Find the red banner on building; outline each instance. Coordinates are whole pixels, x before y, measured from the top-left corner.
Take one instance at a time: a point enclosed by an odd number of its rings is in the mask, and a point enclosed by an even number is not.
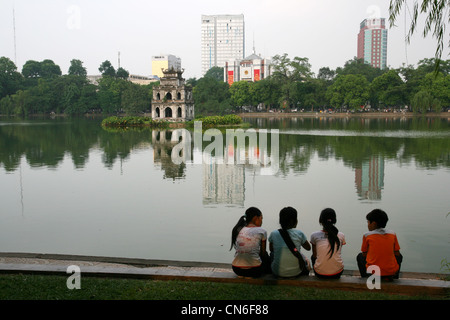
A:
[[[234,75],[233,71],[228,71],[228,84],[231,86],[233,84],[234,80]]]
[[[259,69],[255,69],[254,72],[254,81],[259,81],[260,79],[260,71]]]

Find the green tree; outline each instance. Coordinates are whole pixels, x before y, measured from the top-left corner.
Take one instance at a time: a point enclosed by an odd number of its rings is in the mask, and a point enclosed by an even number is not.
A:
[[[432,106],[434,101],[432,96],[429,91],[425,90],[421,90],[415,94],[411,102],[411,105],[413,112],[425,114]]]
[[[14,112],[14,103],[12,97],[8,95],[0,100],[0,114],[3,114],[9,116],[13,114]]]
[[[40,78],[44,78],[48,79],[61,76],[62,74],[60,67],[51,60],[47,59],[40,62],[33,60],[28,60],[24,65],[22,69],[22,73],[24,77],[28,79],[27,83],[27,87],[36,85],[37,83],[36,79]]]
[[[36,78],[41,76],[41,66],[40,62],[33,60],[29,60],[23,65],[22,70],[22,75],[26,78]]]
[[[193,96],[195,103],[195,109],[196,115],[222,114],[227,112],[227,110],[231,109],[230,100],[230,96],[229,85],[223,81],[219,81],[215,79],[202,77],[198,80],[196,85],[193,89]]]
[[[60,101],[55,99],[54,82],[44,78],[40,78],[38,81],[38,85],[27,90],[30,94],[30,102],[27,107],[27,114],[48,113],[53,111],[55,105],[59,105]]]
[[[98,99],[99,107],[102,111],[102,112],[106,114],[110,114],[118,112],[118,102],[112,91],[110,89],[111,85],[115,78],[107,77],[101,77],[98,82]]]
[[[436,61],[436,59],[434,58],[424,58],[419,61],[418,64],[417,68],[417,72],[423,75],[435,72],[435,67],[438,62],[439,65],[439,70],[442,74],[446,75],[450,74],[450,60],[442,60]]]
[[[129,81],[123,79],[106,76],[99,79],[98,92],[98,100],[99,106],[104,114],[111,114],[118,113],[122,112],[122,100],[124,91],[125,91],[130,83]]]
[[[333,81],[336,75],[336,71],[334,70],[332,70],[328,67],[321,67],[318,72],[317,79],[320,79],[329,82]]]
[[[71,83],[65,87],[63,99],[61,102],[63,104],[64,108],[64,113],[70,114],[74,114],[81,113],[78,109],[78,100],[80,96],[81,92],[80,88],[74,83],[73,82]]]
[[[77,59],[73,59],[70,63],[71,64],[68,70],[68,74],[70,75],[73,75],[85,77],[87,76],[87,71],[85,67],[83,67],[83,63],[82,61]]]
[[[386,106],[387,107],[400,106],[405,104],[405,84],[396,70],[390,70],[385,73],[381,75],[374,79],[370,85],[370,98],[372,107]]]
[[[346,62],[343,67],[339,67],[335,70],[337,75],[346,75],[350,74],[357,75],[363,75],[370,83],[377,77],[384,73],[386,71],[374,67],[370,64],[365,62],[364,59],[359,59],[355,57],[353,59]]]
[[[13,113],[18,116],[23,117],[27,115],[28,115],[28,106],[30,102],[30,95],[28,91],[29,90],[19,90],[10,98],[12,98],[12,102],[14,106],[14,108]]]
[[[224,81],[224,69],[225,68],[216,66],[211,68],[205,73],[204,77],[207,78],[212,78],[218,81]]]
[[[252,92],[252,105],[256,106],[257,105],[262,104],[268,109],[277,107],[280,100],[280,88],[278,83],[270,78],[266,78],[258,81],[253,84],[251,94]]]
[[[125,68],[119,67],[116,73],[116,77],[119,78],[126,80],[127,80],[129,76],[129,72],[124,69]]]
[[[147,111],[149,109],[151,100],[150,95],[150,91],[148,87],[132,83],[130,81],[123,92],[121,103],[122,108],[125,113],[132,115]]]
[[[308,110],[310,108],[312,112],[316,108],[323,108],[330,103],[329,102],[326,97],[326,90],[330,84],[328,80],[311,78],[307,81],[303,82],[299,82],[297,85],[298,91],[298,100],[299,102],[298,107]]]
[[[311,66],[307,58],[302,58],[296,57],[291,60],[286,53],[282,55],[275,55],[272,60],[273,68],[272,79],[278,83],[280,87],[280,99],[279,103],[282,108],[290,107],[297,104],[298,98],[297,81],[308,81],[312,77]]]
[[[20,87],[23,79],[21,73],[17,72],[17,68],[15,64],[9,58],[5,57],[0,57],[0,101],[4,97],[15,93]]]
[[[251,87],[252,83],[245,81],[238,81],[233,83],[230,87],[230,92],[231,102],[232,106],[236,107],[240,108],[238,107],[248,106],[252,104]]]
[[[97,86],[93,85],[94,84],[87,83],[86,85],[82,86],[79,99],[78,101],[78,105],[81,112],[85,113],[86,112],[97,112],[99,108],[98,98],[97,91]]]
[[[112,65],[110,61],[106,60],[100,65],[99,70],[102,75],[103,76],[116,77],[116,73],[115,69]]]
[[[429,59],[423,59],[418,62],[417,69],[413,65],[403,66],[398,69],[398,73],[402,76],[405,82],[405,103],[410,104],[412,99],[416,93],[420,91],[422,85],[428,74],[434,73],[435,77],[438,77],[438,73],[440,73],[447,76],[450,72],[450,60],[442,61],[439,62],[439,72],[435,71],[435,67],[437,63],[434,58]]]
[[[40,76],[44,78],[49,78],[61,76],[62,74],[60,67],[53,62],[52,60],[48,59],[41,61],[41,68],[40,72],[41,72]]]
[[[331,105],[336,108],[340,108],[346,106],[351,109],[355,110],[359,107],[364,106],[367,102],[369,98],[369,83],[365,76],[358,74],[350,74],[346,75],[338,75],[334,83],[328,88],[326,93],[327,97],[330,101]]]
[[[441,106],[450,106],[450,75],[445,76],[441,73],[437,74],[433,72],[427,74],[422,81],[419,87],[420,91],[424,91],[429,92],[433,100],[433,108],[436,112],[440,112]]]

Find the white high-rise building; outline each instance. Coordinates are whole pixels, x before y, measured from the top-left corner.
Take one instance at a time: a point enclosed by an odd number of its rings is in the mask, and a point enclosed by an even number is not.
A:
[[[202,76],[211,68],[215,66],[224,67],[226,61],[237,60],[243,60],[245,53],[245,35],[244,14],[239,15],[202,15],[201,34],[201,60]]]

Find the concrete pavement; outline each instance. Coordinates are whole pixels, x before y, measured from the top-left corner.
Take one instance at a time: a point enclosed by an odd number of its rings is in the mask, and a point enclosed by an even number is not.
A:
[[[261,278],[253,279],[238,277],[234,274],[229,264],[197,262],[154,260],[82,256],[12,253],[0,253],[0,273],[56,274],[69,276],[73,273],[67,271],[69,266],[74,265],[79,267],[81,276],[124,277],[157,280],[213,281],[218,282],[241,283],[275,285],[287,285],[344,290],[365,291],[369,290],[365,279],[360,278],[357,271],[346,270],[339,280],[325,280],[317,279],[313,275],[289,279],[280,279],[268,274]],[[443,280],[443,274],[416,273],[402,272],[399,279],[392,282],[382,282],[380,291],[390,293],[416,295],[448,296],[450,282]]]

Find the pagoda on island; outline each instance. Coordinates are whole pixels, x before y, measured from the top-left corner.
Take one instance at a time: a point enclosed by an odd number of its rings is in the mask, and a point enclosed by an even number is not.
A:
[[[194,102],[192,92],[192,88],[185,85],[185,80],[182,76],[184,70],[177,70],[173,68],[162,70],[164,76],[160,80],[160,86],[153,86],[152,112],[151,113],[153,120],[180,121],[192,120],[194,117]]]

